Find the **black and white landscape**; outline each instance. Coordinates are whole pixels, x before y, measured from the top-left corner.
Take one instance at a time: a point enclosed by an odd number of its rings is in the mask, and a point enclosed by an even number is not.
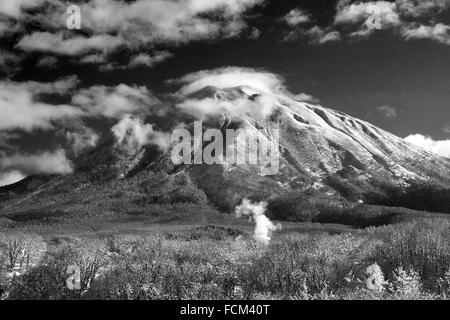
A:
[[[129,1],[109,0],[0,0],[0,300],[33,299],[227,300],[446,299],[450,292],[450,11],[450,0],[353,1],[349,0],[133,0]]]

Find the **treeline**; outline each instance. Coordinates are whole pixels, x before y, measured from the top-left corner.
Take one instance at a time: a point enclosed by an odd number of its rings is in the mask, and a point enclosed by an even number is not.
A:
[[[393,207],[401,207],[421,211],[445,213],[450,213],[450,188],[432,182],[428,183],[415,181],[406,181],[407,187],[400,186],[382,177],[377,177],[370,181],[358,181],[344,178],[338,175],[334,175],[327,178],[325,183],[332,188],[349,201],[354,202],[361,200],[368,204]]]
[[[404,189],[397,187],[384,188],[383,193],[371,193],[366,196],[366,202],[372,204],[394,207],[402,207],[420,211],[436,212],[445,213],[450,213],[450,189],[435,185],[430,185],[415,183],[411,183],[410,186]]]
[[[215,228],[204,230],[196,241],[169,237],[163,234],[146,236],[116,236],[108,238],[68,239],[57,243],[53,241],[45,245],[39,237],[22,234],[7,233],[0,238],[0,282],[0,299],[191,299],[195,300],[208,299],[374,299],[446,299],[450,293],[450,244],[449,223],[445,220],[419,220],[411,223],[368,229],[366,233],[330,235],[324,233],[298,234],[276,239],[267,246],[262,246],[247,238],[238,237],[215,241],[208,233],[217,233]],[[68,286],[68,266],[77,266],[80,271],[80,286],[76,288]]]

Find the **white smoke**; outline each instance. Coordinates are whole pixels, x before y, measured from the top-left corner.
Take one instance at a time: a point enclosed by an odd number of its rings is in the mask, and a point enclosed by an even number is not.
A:
[[[131,115],[127,114],[118,123],[111,128],[111,129],[116,138],[117,144],[126,144],[130,148],[139,148],[145,145],[156,145],[163,151],[167,151],[170,145],[170,135],[166,133],[155,130],[154,129],[152,124],[144,124],[142,119],[137,118]]]
[[[259,202],[253,203],[248,199],[243,198],[241,205],[240,205],[235,208],[235,212],[237,217],[248,217],[254,220],[256,225],[253,237],[256,241],[265,245],[269,244],[271,237],[272,233],[277,230],[281,230],[281,224],[275,224],[270,221],[270,219],[265,216],[265,212],[267,207],[267,202]]]

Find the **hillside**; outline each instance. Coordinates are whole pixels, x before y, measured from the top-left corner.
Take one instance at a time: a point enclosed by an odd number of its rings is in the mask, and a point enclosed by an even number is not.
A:
[[[42,176],[30,177],[13,185],[0,188],[0,206],[1,214],[19,222],[21,215],[37,220],[44,216],[49,221],[66,217],[113,216],[122,214],[139,215],[161,215],[163,211],[173,210],[173,205],[190,203],[192,210],[216,210],[230,213],[243,197],[272,202],[287,196],[298,201],[298,206],[348,206],[357,202],[393,205],[392,196],[407,195],[409,190],[430,186],[437,191],[437,197],[446,197],[450,184],[450,161],[412,145],[402,139],[371,124],[334,110],[317,105],[296,101],[287,95],[269,96],[262,92],[247,87],[225,88],[206,87],[189,96],[190,102],[199,104],[212,101],[222,108],[203,118],[203,131],[209,128],[215,128],[223,132],[227,129],[243,129],[237,136],[238,140],[242,138],[240,134],[254,135],[270,144],[275,144],[279,153],[279,170],[272,174],[265,174],[262,164],[236,164],[225,161],[221,164],[189,164],[173,165],[170,150],[163,152],[153,144],[146,144],[138,147],[117,143],[112,135],[104,138],[100,144],[73,160],[75,168],[74,173],[63,176]],[[159,119],[160,127],[173,128],[176,123],[186,123],[185,128],[193,132],[193,121],[198,120],[193,113],[174,108],[163,120]],[[244,152],[240,147],[224,144],[225,151],[234,147],[238,155]],[[236,113],[230,106],[239,105],[246,112]],[[402,206],[418,209],[405,200]],[[443,202],[443,207],[435,210],[445,212],[447,204]],[[279,129],[279,140],[275,134],[275,129]],[[184,211],[183,205],[175,210]],[[209,144],[204,142],[203,149]]]

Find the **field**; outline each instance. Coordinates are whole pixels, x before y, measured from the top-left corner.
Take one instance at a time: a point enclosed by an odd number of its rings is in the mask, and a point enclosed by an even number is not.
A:
[[[162,205],[145,212],[97,216],[67,217],[53,212],[44,219],[36,219],[36,211],[17,219],[3,218],[0,222],[1,299],[445,299],[450,292],[450,241],[449,222],[445,215],[419,213],[404,209],[365,206],[337,210],[331,216],[328,208],[307,222],[282,221],[283,229],[274,233],[270,244],[264,246],[253,239],[253,222],[217,211],[204,209],[200,206],[185,203],[177,205]],[[67,282],[69,265],[80,269],[80,286],[69,289]]]

